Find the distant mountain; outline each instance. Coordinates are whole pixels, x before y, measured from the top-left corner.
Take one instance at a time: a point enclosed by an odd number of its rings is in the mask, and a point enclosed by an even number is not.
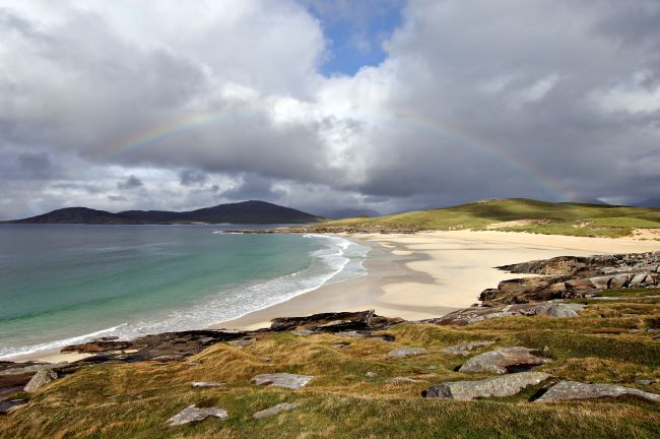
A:
[[[318,221],[323,218],[297,210],[262,201],[248,201],[239,203],[223,204],[212,207],[183,212],[134,210],[115,213],[81,207],[59,209],[39,216],[7,222],[17,224],[181,224],[202,223],[217,224],[222,223],[245,224],[291,224],[310,223]]]
[[[339,219],[357,217],[378,217],[382,215],[378,212],[370,209],[348,208],[344,208],[324,213],[325,217],[333,219]]]

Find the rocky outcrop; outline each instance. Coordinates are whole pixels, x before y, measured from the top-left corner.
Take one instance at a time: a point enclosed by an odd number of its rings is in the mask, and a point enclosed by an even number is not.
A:
[[[404,322],[404,320],[399,318],[388,318],[375,315],[374,310],[355,312],[323,313],[302,317],[286,317],[273,319],[270,328],[272,331],[303,330],[318,332],[328,332],[332,333],[336,332],[362,330],[374,330],[387,329],[396,324]]]
[[[539,372],[524,372],[520,373],[474,381],[461,381],[449,382],[438,385],[423,391],[422,396],[426,398],[442,398],[460,400],[470,400],[478,398],[503,397],[512,396],[517,394],[529,387],[537,385],[551,378],[551,375]]]
[[[262,418],[276,415],[282,412],[291,410],[300,406],[300,404],[296,403],[283,403],[255,413],[252,416],[253,419],[260,419]]]
[[[548,402],[572,400],[594,399],[601,398],[619,398],[626,397],[637,398],[653,402],[660,403],[660,395],[631,388],[608,384],[591,384],[572,381],[561,381],[548,389],[541,397],[535,400],[535,402]]]
[[[220,387],[224,385],[224,383],[220,382],[192,382],[191,385],[194,388],[207,388]]]
[[[314,377],[310,376],[301,375],[285,373],[277,373],[273,374],[263,374],[255,376],[251,381],[258,386],[261,385],[269,385],[273,387],[278,387],[290,389],[299,389],[306,386]]]
[[[426,349],[415,347],[403,347],[390,351],[387,356],[390,358],[402,358],[411,356],[415,356],[424,355],[430,353]]]
[[[450,355],[462,356],[466,356],[470,354],[474,350],[482,347],[489,346],[495,343],[494,341],[483,341],[477,342],[454,345],[447,348],[442,349],[441,352]]]
[[[228,414],[226,410],[216,407],[199,408],[193,405],[191,405],[180,412],[176,415],[169,419],[166,423],[169,427],[174,427],[194,422],[199,422],[211,417],[216,418],[220,420],[224,420],[228,418]]]
[[[35,392],[45,385],[57,379],[59,374],[50,369],[42,369],[37,372],[30,380],[26,385],[23,390],[29,393]]]
[[[458,310],[439,318],[423,320],[422,323],[429,323],[441,325],[467,325],[495,318],[509,317],[514,316],[529,316],[540,315],[550,317],[577,317],[579,310],[583,309],[586,305],[557,302],[542,302],[544,303],[523,304],[489,307],[475,307]]]
[[[547,363],[549,360],[541,357],[541,352],[536,350],[523,347],[506,347],[481,354],[471,358],[459,368],[460,372],[488,373],[503,374],[527,369]]]
[[[589,257],[562,257],[497,267],[500,269],[514,273],[536,274],[541,276],[528,278],[501,281],[497,288],[484,290],[479,298],[485,306],[494,306],[594,296],[607,289],[654,287],[660,285],[660,252],[617,255],[601,255]]]

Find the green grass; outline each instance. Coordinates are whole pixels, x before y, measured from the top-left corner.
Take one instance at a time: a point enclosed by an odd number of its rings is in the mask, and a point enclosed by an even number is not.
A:
[[[384,232],[409,232],[427,230],[456,230],[465,229],[478,230],[491,229],[546,234],[598,237],[619,237],[631,235],[635,229],[660,229],[660,209],[655,209],[570,203],[554,203],[525,199],[498,199],[476,202],[452,207],[421,211],[417,211],[375,218],[355,218],[333,221],[327,221],[302,228],[306,230]],[[517,225],[501,223],[524,220],[529,223]]]
[[[220,343],[185,361],[166,363],[107,364],[90,367],[50,384],[32,396],[28,405],[0,420],[0,438],[352,438],[356,437],[391,438],[490,438],[495,431],[502,438],[554,438],[573,437],[596,438],[656,438],[660,419],[660,405],[630,400],[541,404],[529,402],[536,388],[514,397],[464,402],[421,399],[420,392],[429,386],[447,381],[485,378],[490,375],[462,373],[455,371],[467,358],[444,355],[440,349],[459,343],[483,340],[495,341],[495,345],[475,350],[473,356],[497,347],[519,345],[545,350],[553,360],[539,369],[561,379],[618,384],[660,394],[660,343],[644,330],[660,322],[660,302],[640,302],[634,290],[628,297],[621,293],[622,301],[594,303],[581,312],[579,318],[557,319],[536,316],[493,319],[469,326],[455,327],[403,323],[385,332],[396,336],[394,344],[374,339],[348,339],[329,334],[300,337],[288,333],[262,334],[254,344],[242,349]],[[164,422],[189,404],[224,407],[231,417],[225,422],[210,420],[169,430]],[[308,387],[296,391],[253,386],[249,380],[256,374],[274,372],[302,373],[316,376]],[[260,421],[250,417],[255,412],[283,402],[300,402],[302,407]],[[387,352],[400,346],[417,346],[429,349],[430,355],[388,360]],[[191,389],[191,381],[221,381],[227,384],[221,388]],[[397,376],[415,377],[427,383],[387,384],[386,379]],[[652,385],[635,384],[637,379],[656,379]],[[341,342],[351,343],[345,350],[332,346]],[[366,372],[375,372],[377,377],[368,379]],[[263,356],[272,358],[271,362],[262,361]]]

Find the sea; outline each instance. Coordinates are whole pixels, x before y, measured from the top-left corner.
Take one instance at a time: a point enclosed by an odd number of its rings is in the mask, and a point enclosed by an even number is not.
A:
[[[115,336],[125,339],[153,333],[202,328],[280,303],[328,284],[339,282],[366,274],[363,262],[371,248],[337,237],[309,234],[232,234],[220,233],[248,227],[240,225],[205,226],[197,225],[138,226],[110,225],[1,225],[0,230],[0,359],[7,360],[21,356],[57,351],[64,346],[103,337]]]

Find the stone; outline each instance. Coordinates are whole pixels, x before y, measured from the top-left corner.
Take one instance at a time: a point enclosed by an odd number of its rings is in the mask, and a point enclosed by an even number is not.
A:
[[[653,384],[654,381],[649,379],[638,379],[634,381],[635,384],[642,385],[649,385]]]
[[[331,347],[337,349],[345,349],[350,346],[350,343],[348,342],[342,342],[340,343],[332,344]]]
[[[544,311],[541,315],[545,315],[551,317],[559,318],[563,318],[578,317],[578,313],[569,307],[562,305],[558,304],[550,307]]]
[[[276,373],[274,374],[263,374],[255,376],[251,381],[257,385],[262,385],[266,384],[271,386],[292,389],[299,389],[306,386],[314,377],[312,376],[299,375],[286,373]]]
[[[291,410],[295,408],[299,407],[300,404],[296,403],[283,403],[255,413],[251,416],[255,419],[260,419],[266,417],[275,415],[285,411]]]
[[[336,333],[337,336],[348,338],[366,338],[379,339],[383,341],[390,342],[395,341],[395,337],[389,334],[376,334],[370,331],[348,331]]]
[[[459,344],[448,347],[441,350],[441,352],[450,355],[467,356],[473,350],[478,348],[487,346],[491,345],[495,343],[494,341],[481,341],[479,342],[475,342],[463,344]]]
[[[166,422],[169,427],[173,427],[187,424],[193,422],[200,422],[210,417],[214,417],[223,420],[228,419],[228,413],[223,409],[217,407],[199,408],[193,405],[191,405],[180,412],[171,418]]]
[[[393,384],[406,383],[419,383],[428,382],[427,380],[413,379],[415,378],[405,377],[392,377],[394,378],[390,378],[385,381],[387,383]]]
[[[282,331],[295,329],[301,327],[312,330],[316,330],[326,332],[336,332],[344,330],[367,329],[374,315],[374,310],[366,310],[368,311],[354,312],[323,313],[302,317],[288,317],[276,318],[271,321],[271,330],[276,331]]]
[[[295,330],[291,331],[292,334],[303,337],[311,335],[315,333],[314,331],[307,329],[297,329],[299,330]]]
[[[377,376],[377,374],[373,372],[368,372],[364,375],[369,378],[376,378]]]
[[[193,388],[206,388],[219,387],[224,385],[224,383],[220,382],[192,382],[191,384]]]
[[[459,368],[459,372],[478,372],[482,373],[487,372],[499,374],[504,374],[516,371],[520,369],[528,369],[532,367],[544,364],[549,361],[541,357],[539,351],[523,347],[507,347],[484,353],[471,358]]]
[[[428,354],[428,352],[426,349],[414,347],[403,347],[391,351],[387,354],[389,358],[402,358],[412,356],[416,356]]]
[[[36,391],[45,385],[57,379],[58,377],[57,373],[52,370],[48,369],[42,369],[37,372],[30,380],[24,388],[25,392],[31,393]]]
[[[547,402],[588,399],[607,398],[633,397],[653,402],[660,403],[660,395],[631,388],[608,384],[590,384],[572,381],[561,381],[548,389],[543,395],[533,402]]]
[[[474,381],[462,381],[448,382],[430,388],[422,392],[422,396],[426,398],[443,398],[459,400],[470,400],[478,398],[503,397],[512,396],[517,394],[529,387],[537,385],[551,378],[551,375],[539,372],[522,372],[520,373]]]
[[[271,362],[272,360],[272,358],[268,357],[261,357],[260,360],[264,362]]]
[[[608,287],[608,288],[613,289],[624,288],[628,284],[631,279],[631,275],[627,274],[619,274],[614,276],[613,276],[609,282]]]
[[[0,402],[0,414],[7,414],[15,410],[22,405],[26,404],[29,401],[26,399],[14,399],[16,400],[12,400],[4,401]]]

